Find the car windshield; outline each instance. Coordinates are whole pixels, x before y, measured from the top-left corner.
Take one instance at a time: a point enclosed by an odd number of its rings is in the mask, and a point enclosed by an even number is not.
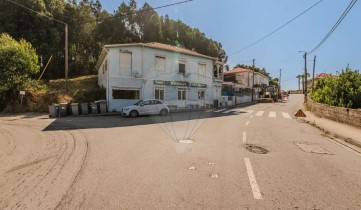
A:
[[[133,105],[139,105],[144,101],[142,100],[139,101]]]

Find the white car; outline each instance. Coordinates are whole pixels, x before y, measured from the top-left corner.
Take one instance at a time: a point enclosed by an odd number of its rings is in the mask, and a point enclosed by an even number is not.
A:
[[[169,111],[168,105],[164,103],[160,100],[152,99],[148,100],[141,100],[131,106],[125,107],[120,111],[123,116],[136,117],[140,115],[148,115],[159,114],[163,116],[168,115]]]

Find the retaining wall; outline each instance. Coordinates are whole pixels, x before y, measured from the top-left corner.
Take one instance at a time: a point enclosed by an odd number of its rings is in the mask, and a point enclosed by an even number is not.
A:
[[[347,124],[359,127],[361,127],[361,109],[352,109],[340,107],[336,107],[323,104],[315,102],[309,98],[308,98],[307,102],[307,106],[309,110],[319,117],[325,118]]]

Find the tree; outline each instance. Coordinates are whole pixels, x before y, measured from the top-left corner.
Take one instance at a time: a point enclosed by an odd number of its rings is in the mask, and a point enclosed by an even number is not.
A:
[[[15,91],[25,87],[26,84],[30,81],[32,76],[38,73],[40,69],[38,62],[38,57],[35,50],[30,43],[22,39],[19,42],[17,41],[7,34],[0,34],[0,91],[4,92],[11,91]]]

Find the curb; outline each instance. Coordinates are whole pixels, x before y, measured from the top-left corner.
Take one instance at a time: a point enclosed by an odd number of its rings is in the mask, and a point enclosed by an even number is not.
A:
[[[351,138],[347,137],[344,136],[330,131],[321,126],[317,125],[316,123],[305,119],[301,119],[301,121],[303,121],[312,126],[316,128],[317,128],[322,131],[328,136],[330,136],[341,140],[357,148],[355,148],[349,147],[354,150],[355,150],[360,153],[361,153],[361,143]]]

